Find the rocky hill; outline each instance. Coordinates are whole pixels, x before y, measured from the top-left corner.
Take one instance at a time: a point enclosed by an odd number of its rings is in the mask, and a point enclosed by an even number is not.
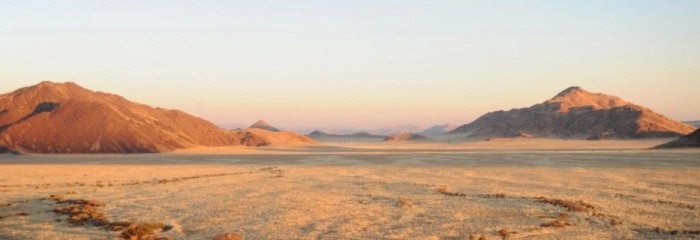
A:
[[[675,137],[691,133],[696,127],[670,119],[647,108],[627,102],[618,97],[599,93],[591,93],[579,87],[570,87],[545,102],[526,108],[492,112],[486,114],[471,123],[462,125],[449,133],[463,133],[470,137],[504,137],[522,133],[539,137],[588,138],[594,138],[601,136],[616,138]]]
[[[180,111],[152,107],[130,101],[118,95],[88,90],[74,83],[63,83],[43,82],[36,85],[19,89],[13,92],[0,95],[0,147],[9,151],[40,153],[148,153],[165,152],[183,148],[206,146],[221,146],[248,145],[241,136],[222,129],[207,121]]]

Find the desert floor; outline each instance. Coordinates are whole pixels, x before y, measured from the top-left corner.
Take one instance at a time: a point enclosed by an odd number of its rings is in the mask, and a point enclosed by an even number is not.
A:
[[[218,234],[228,232],[243,236],[247,239],[467,239],[471,236],[491,239],[539,239],[700,239],[700,150],[644,150],[659,141],[503,141],[451,144],[429,143],[384,144],[380,143],[337,143],[299,148],[288,147],[191,149],[167,154],[111,155],[0,155],[0,239],[115,239],[120,233],[89,224],[77,225],[67,222],[67,216],[52,212],[60,203],[47,198],[53,194],[60,194],[66,199],[94,199],[106,204],[100,210],[112,221],[163,222],[169,229],[157,234],[178,239],[211,239]]]

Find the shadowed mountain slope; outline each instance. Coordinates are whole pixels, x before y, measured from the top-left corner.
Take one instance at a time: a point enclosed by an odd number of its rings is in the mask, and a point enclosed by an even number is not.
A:
[[[693,131],[692,133],[672,141],[655,147],[656,148],[695,148],[700,147],[700,129]]]

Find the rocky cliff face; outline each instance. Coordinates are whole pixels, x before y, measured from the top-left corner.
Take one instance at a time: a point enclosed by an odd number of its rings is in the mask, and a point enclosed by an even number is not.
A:
[[[599,93],[591,93],[579,87],[570,87],[545,102],[525,108],[487,113],[473,122],[459,127],[449,133],[464,133],[472,137],[503,137],[521,133],[542,137],[589,138],[603,135],[618,138],[672,137],[685,135],[691,132],[696,128],[687,124],[672,120],[647,108],[626,102],[618,97]]]

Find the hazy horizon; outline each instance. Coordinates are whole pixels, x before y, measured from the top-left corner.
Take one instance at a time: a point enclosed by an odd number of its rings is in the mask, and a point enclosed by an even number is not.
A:
[[[550,98],[569,86],[580,86],[589,91],[612,94],[680,121],[700,120],[700,109],[692,107],[700,101],[700,21],[698,1],[527,1],[327,1],[322,2],[250,1],[203,1],[192,3],[181,1],[60,2],[46,1],[0,1],[0,92],[5,93],[46,80],[62,82],[71,81],[89,89],[117,94],[137,102],[159,107],[179,109],[218,124],[241,124],[246,126],[261,118],[276,126],[295,129],[310,127],[371,129],[407,123],[427,127],[437,124],[465,124],[490,111],[527,107]]]

